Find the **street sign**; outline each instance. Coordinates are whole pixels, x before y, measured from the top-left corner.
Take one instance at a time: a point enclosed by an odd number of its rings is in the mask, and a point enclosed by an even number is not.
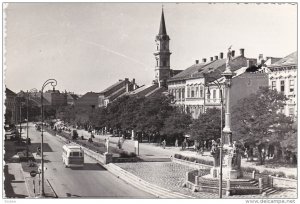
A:
[[[36,171],[32,170],[30,173],[31,177],[35,177],[37,173]]]

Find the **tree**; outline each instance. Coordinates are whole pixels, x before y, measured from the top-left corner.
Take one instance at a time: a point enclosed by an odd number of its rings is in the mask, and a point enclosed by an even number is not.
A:
[[[174,109],[174,111],[165,121],[163,127],[161,131],[161,134],[166,135],[169,140],[171,139],[172,140],[178,139],[179,137],[183,137],[184,133],[188,133],[187,132],[189,129],[191,122],[192,124],[192,119],[190,115],[182,112],[180,112],[176,109]]]
[[[247,143],[251,145],[251,147],[257,146],[259,155],[260,164],[264,164],[265,153],[270,141],[280,144],[281,136],[287,132],[287,128],[291,123],[291,119],[280,113],[280,111],[284,106],[287,99],[283,94],[276,91],[277,90],[272,90],[267,87],[261,87],[256,93],[249,96],[238,101],[238,102],[233,108],[232,116],[233,140],[240,140]]]
[[[208,140],[216,140],[221,137],[221,130],[223,127],[221,128],[221,110],[216,108],[210,108],[206,110],[206,112],[201,115],[198,119],[194,120],[191,126],[190,131],[191,139],[196,140],[199,142],[202,142]],[[223,116],[223,120],[224,122],[224,118]],[[224,127],[224,123],[223,121],[223,125]]]

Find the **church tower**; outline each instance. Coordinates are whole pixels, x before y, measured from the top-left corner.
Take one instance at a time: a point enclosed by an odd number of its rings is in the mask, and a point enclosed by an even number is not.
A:
[[[159,87],[164,86],[166,86],[167,79],[171,78],[170,77],[170,57],[171,53],[169,50],[169,42],[170,39],[168,35],[167,35],[165,23],[163,8],[162,11],[160,25],[159,32],[155,39],[156,45],[156,52],[154,53],[156,61],[155,72],[155,82],[159,84]]]

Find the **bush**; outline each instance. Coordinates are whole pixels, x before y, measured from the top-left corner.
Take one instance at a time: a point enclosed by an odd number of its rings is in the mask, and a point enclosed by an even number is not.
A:
[[[292,179],[297,179],[297,176],[293,175],[288,175],[287,178]]]
[[[195,162],[196,160],[197,159],[193,157],[190,157],[187,159],[191,162]]]
[[[186,156],[179,154],[175,154],[174,157],[178,159],[185,160],[192,162],[196,162],[196,163],[208,165],[213,166],[213,161],[207,160],[202,159],[193,157]]]
[[[271,171],[265,170],[259,173],[269,175],[275,176],[275,173]]]
[[[128,153],[130,152],[124,151],[120,151],[120,153],[119,153],[121,158],[127,158],[136,157],[136,154],[132,152]]]
[[[276,172],[276,176],[281,177],[286,177],[285,173],[281,171],[280,172]]]
[[[245,172],[252,173],[254,170],[257,174],[258,172],[258,170],[254,168],[250,167],[241,167],[242,171]]]

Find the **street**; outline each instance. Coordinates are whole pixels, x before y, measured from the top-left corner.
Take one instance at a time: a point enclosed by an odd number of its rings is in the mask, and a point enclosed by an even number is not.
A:
[[[154,196],[137,189],[114,176],[100,165],[90,158],[85,156],[85,164],[83,168],[65,168],[62,162],[62,150],[63,142],[56,137],[44,132],[44,165],[47,169],[45,172],[45,178],[48,179],[58,197],[91,197],[124,198],[154,198]],[[32,145],[41,141],[41,132],[36,131],[32,124],[29,128],[29,136],[31,139]],[[41,159],[38,155],[36,158]]]

